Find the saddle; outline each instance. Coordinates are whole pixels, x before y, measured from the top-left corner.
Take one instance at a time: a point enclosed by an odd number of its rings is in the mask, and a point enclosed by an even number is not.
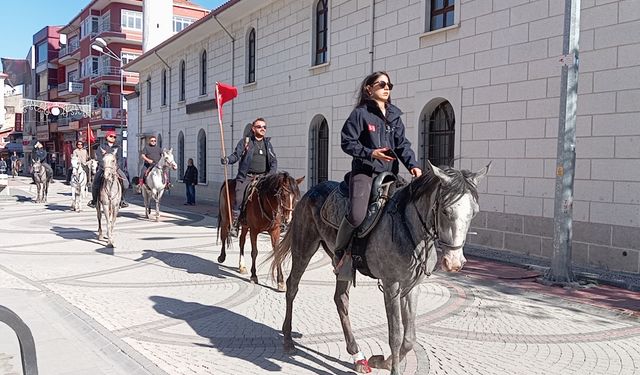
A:
[[[356,230],[350,246],[354,267],[365,275],[374,278],[370,271],[366,261],[365,252],[368,240],[368,236],[379,221],[385,205],[397,189],[407,184],[406,180],[401,177],[397,177],[389,172],[383,172],[373,180],[366,217],[362,223]],[[343,218],[347,215],[349,207],[349,186],[348,181],[351,176],[350,171],[345,178],[328,196],[320,210],[320,215],[323,222],[337,230]]]
[[[152,164],[148,167],[145,170],[143,174],[142,182],[146,185],[148,186],[147,182],[147,178],[148,176],[155,166],[155,162],[154,164]],[[165,186],[167,185],[168,181],[168,179],[163,170],[162,173],[162,181]]]
[[[258,194],[257,185],[259,181],[263,176],[261,175],[257,175],[255,176],[251,176],[251,181],[246,186],[244,191],[243,198],[240,208],[240,214],[238,219],[241,223],[246,224],[246,214],[245,210],[246,208],[246,204],[253,194]]]

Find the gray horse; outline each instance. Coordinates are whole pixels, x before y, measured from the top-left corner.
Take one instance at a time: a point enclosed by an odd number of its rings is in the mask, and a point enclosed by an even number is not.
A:
[[[148,220],[151,209],[151,200],[155,201],[155,221],[159,221],[160,213],[160,202],[166,187],[166,179],[168,179],[168,171],[171,169],[176,170],[177,166],[173,156],[172,149],[167,150],[163,148],[161,158],[152,168],[146,177],[141,190],[144,198],[145,212],[145,216]]]
[[[37,188],[37,197],[34,203],[47,203],[48,188],[51,181],[52,177],[47,171],[44,165],[38,160],[32,160],[32,173],[34,182]]]
[[[113,234],[115,223],[118,213],[122,196],[121,181],[119,180],[117,159],[115,154],[116,150],[114,152],[105,154],[103,157],[104,168],[103,179],[96,204],[96,209],[98,221],[98,240],[104,240],[101,222],[103,212],[104,213],[107,228],[106,233],[108,242],[107,247],[114,247],[113,238]]]
[[[370,366],[390,370],[393,375],[399,374],[400,363],[412,348],[416,340],[415,319],[417,304],[417,293],[414,287],[433,271],[436,265],[436,248],[442,252],[441,267],[447,271],[454,272],[461,270],[465,262],[463,248],[471,221],[478,211],[477,183],[488,171],[489,165],[477,173],[449,168],[440,169],[428,163],[429,170],[406,186],[397,190],[386,205],[378,223],[370,232],[366,246],[366,257],[370,273],[379,280],[383,288],[391,351],[391,356],[385,359],[382,355],[373,356],[367,361],[360,350],[352,331],[348,312],[350,281],[337,281],[334,297],[347,345],[347,350],[354,358],[356,372],[371,372]],[[286,314],[283,326],[284,350],[288,352],[294,351],[294,343],[292,339],[292,324],[293,302],[297,293],[300,280],[312,257],[321,244],[331,258],[335,247],[336,229],[325,223],[321,217],[321,208],[338,183],[330,181],[315,186],[306,193],[296,207],[290,227],[273,256],[271,267],[272,274],[289,256],[293,265],[287,282],[286,303]]]

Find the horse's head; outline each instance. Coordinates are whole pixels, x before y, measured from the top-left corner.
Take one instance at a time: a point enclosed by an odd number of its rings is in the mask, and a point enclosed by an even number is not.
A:
[[[116,154],[117,152],[116,148],[110,152],[104,153],[102,161],[103,161],[104,175],[103,175],[105,180],[115,179],[118,175],[117,174],[118,166]]]
[[[163,149],[162,151],[162,155],[163,165],[165,165],[170,168],[174,170],[177,170],[177,165],[174,159],[173,153],[172,152],[172,148],[168,149],[169,150]]]
[[[452,168],[441,169],[428,163],[429,169],[440,181],[440,185],[436,198],[436,202],[433,208],[433,220],[436,233],[436,246],[442,253],[442,267],[449,272],[456,272],[461,270],[466,261],[463,250],[467,234],[473,218],[479,210],[477,187],[478,182],[488,173],[491,163],[476,173],[465,170],[460,171]]]
[[[40,160],[35,159],[32,159],[32,169],[34,173],[36,173],[40,171],[43,168],[41,163]]]
[[[74,170],[78,168],[80,163],[79,164],[79,159],[75,156],[74,155],[71,159],[71,165]]]
[[[87,163],[91,172],[91,174],[95,175],[97,171],[97,167],[98,165],[97,160],[93,159],[90,159]]]
[[[283,200],[283,216],[284,224],[287,225],[291,221],[293,212],[298,201],[299,201],[301,193],[300,192],[299,185],[305,180],[305,176],[295,179],[287,173],[285,171],[285,177],[283,178],[283,182],[281,186],[281,192]]]

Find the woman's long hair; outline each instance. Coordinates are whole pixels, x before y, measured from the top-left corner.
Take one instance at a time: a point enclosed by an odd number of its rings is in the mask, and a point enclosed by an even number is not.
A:
[[[384,71],[379,71],[372,73],[366,77],[362,82],[359,89],[357,101],[356,106],[357,107],[364,104],[369,99],[371,95],[367,91],[367,86],[371,85],[377,81],[380,76],[386,76],[389,82],[391,82],[390,78],[388,73]],[[391,96],[389,96],[388,103],[391,103]]]

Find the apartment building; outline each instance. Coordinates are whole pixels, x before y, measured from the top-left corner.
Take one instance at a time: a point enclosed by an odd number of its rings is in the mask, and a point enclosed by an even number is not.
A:
[[[130,98],[130,127],[139,135],[156,134],[176,151],[181,177],[186,159],[193,157],[200,172],[199,196],[215,198],[222,180],[220,132],[213,103],[216,80],[238,86],[240,95],[225,106],[224,131],[227,153],[242,136],[246,124],[259,116],[266,118],[281,168],[297,176],[306,175],[307,188],[326,179],[341,180],[351,161],[340,149],[340,130],[355,101],[355,92],[362,78],[372,71],[387,70],[395,86],[391,98],[404,112],[403,119],[419,160],[476,170],[492,161],[492,171],[479,188],[481,212],[476,218],[468,244],[543,257],[551,257],[559,108],[564,2],[555,0],[475,0],[471,1],[391,0],[294,0],[265,1],[231,0],[192,26],[187,32],[176,35],[125,67],[140,74],[140,93]],[[640,140],[640,82],[636,78],[640,72],[640,2],[632,0],[581,1],[580,61],[573,234],[573,264],[640,273]],[[137,144],[130,143],[130,153],[137,153]]]
[[[69,115],[50,119],[49,134],[45,135],[43,127],[41,138],[48,137],[48,149],[64,161],[67,168],[70,164],[70,157],[75,139],[87,140],[87,131],[91,128],[98,142],[106,130],[113,130],[126,135],[127,121],[127,106],[123,96],[133,91],[138,83],[138,74],[121,71],[121,61],[124,66],[142,54],[144,38],[143,28],[144,24],[143,1],[93,0],[67,24],[56,29],[58,42],[49,44],[49,50],[55,52],[48,62],[53,68],[48,100],[88,105],[90,106],[90,114],[75,112]],[[168,7],[173,9],[173,33],[179,32],[198,19],[207,14],[208,10],[186,0],[175,0]],[[96,50],[94,45],[98,46],[102,51]]]

